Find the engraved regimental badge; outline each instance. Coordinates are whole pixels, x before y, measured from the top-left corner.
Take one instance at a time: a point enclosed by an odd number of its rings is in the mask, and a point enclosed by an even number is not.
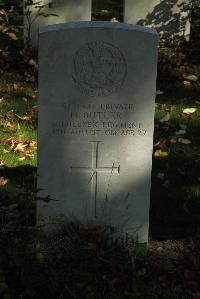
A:
[[[85,45],[76,52],[74,56],[74,71],[73,78],[75,83],[80,89],[84,93],[91,96],[98,96],[110,94],[121,87],[125,79],[127,66],[123,55],[120,50],[116,47],[110,44],[100,41],[95,41]]]

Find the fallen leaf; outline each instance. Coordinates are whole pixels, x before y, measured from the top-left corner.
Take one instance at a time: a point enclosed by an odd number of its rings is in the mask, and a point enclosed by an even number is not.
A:
[[[32,159],[30,160],[34,159],[34,154],[26,153],[25,154],[26,157]]]
[[[10,152],[10,150],[3,149],[3,153],[6,154]]]
[[[160,90],[157,90],[156,93],[157,95],[161,95],[165,93],[164,92]]]
[[[172,143],[176,143],[177,141],[176,142],[176,137],[171,137],[170,142]]]
[[[170,118],[170,114],[168,113],[161,119],[160,120],[161,124],[163,122],[168,122]]]
[[[38,107],[39,106],[36,105],[32,106],[31,110],[32,109],[34,111],[38,111]]]
[[[1,158],[0,160],[0,168],[6,167],[5,166],[4,162]]]
[[[191,144],[191,141],[188,139],[182,138],[178,138],[178,142],[183,144],[187,144],[185,145],[190,144]]]
[[[14,83],[14,84],[11,85],[11,90],[13,91],[17,91],[18,89],[18,85]]]
[[[26,158],[24,156],[19,158],[18,157],[18,161],[22,161]]]
[[[176,132],[176,135],[182,135],[186,134],[186,130],[180,130]]]
[[[15,124],[12,122],[8,122],[2,125],[5,127],[12,128],[13,128]]]
[[[18,39],[16,35],[14,34],[16,33],[7,32],[9,33],[5,33],[13,40],[17,40]]]
[[[26,115],[22,116],[20,116],[16,114],[14,115],[17,116],[19,119],[24,120],[30,120],[30,116]]]
[[[30,59],[28,63],[28,64],[33,66],[37,66],[37,62],[33,59]]]
[[[0,103],[4,102],[3,101],[3,98],[0,98]]]
[[[5,177],[0,177],[0,185],[2,186],[7,184],[8,180],[8,179],[3,178]]]
[[[171,111],[175,111],[177,108],[177,106],[175,105],[171,105],[170,110]]]
[[[158,147],[162,150],[166,148],[166,144],[164,143],[166,143],[166,139],[161,138],[161,139],[153,146]]]
[[[193,113],[196,112],[197,108],[185,108],[184,110],[183,108],[183,113],[188,114],[188,115]]]
[[[163,247],[159,246],[157,249],[158,253],[159,252],[163,251]]]
[[[186,88],[190,88],[191,84],[189,81],[183,81],[184,87]]]
[[[32,147],[36,145],[36,141],[34,140],[27,140],[26,142],[30,148],[31,147]]]
[[[27,144],[20,143],[18,144],[17,145],[14,149],[14,152],[24,152],[25,148],[27,145]]]
[[[15,143],[11,143],[11,145],[9,149],[10,151],[15,147]]]
[[[154,154],[155,157],[164,157],[168,156],[168,153],[165,151],[160,150],[156,150]]]
[[[111,18],[110,22],[115,22],[113,23],[119,22],[116,17],[112,17],[114,18]]]
[[[10,111],[6,113],[5,116],[5,117],[11,119],[9,118],[13,118],[13,113],[12,115],[11,111]]]
[[[22,96],[22,100],[25,102],[29,101],[26,99],[28,98],[23,97]]]
[[[21,142],[21,139],[13,137],[10,137],[6,139],[6,142],[13,144],[17,144]]]
[[[183,76],[183,78],[191,82],[195,82],[198,81],[198,77],[195,75],[187,75]]]
[[[17,124],[17,130],[20,130],[21,128],[18,122]]]
[[[164,173],[158,173],[156,177],[159,179],[163,180],[164,178]]]

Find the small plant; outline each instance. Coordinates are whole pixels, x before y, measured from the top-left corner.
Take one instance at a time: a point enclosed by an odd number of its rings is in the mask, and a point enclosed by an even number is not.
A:
[[[26,39],[25,43],[27,48],[30,49],[31,47],[31,32],[32,26],[37,20],[40,17],[59,16],[56,14],[51,13],[46,13],[45,10],[48,6],[50,4],[42,4],[42,1],[26,0],[24,3],[24,15],[26,24],[26,28],[25,33]]]

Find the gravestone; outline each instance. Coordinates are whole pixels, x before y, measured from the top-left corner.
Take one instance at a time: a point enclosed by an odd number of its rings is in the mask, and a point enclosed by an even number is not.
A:
[[[38,224],[43,225],[47,232],[53,231],[62,221],[79,221],[87,225],[96,224],[110,225],[115,227],[121,232],[135,238],[141,243],[147,243],[148,237],[151,170],[154,115],[154,104],[156,85],[157,51],[158,36],[154,30],[138,26],[119,23],[101,22],[80,22],[48,26],[40,31],[39,66],[39,144],[38,187],[39,191],[38,212]]]
[[[163,0],[124,0],[124,22],[132,24],[137,24],[154,28],[162,35],[167,36],[180,35],[185,37],[185,39],[188,39],[190,34],[190,23],[188,14],[185,12],[181,12],[181,6],[183,3],[188,4],[190,0],[173,0],[169,1]]]
[[[33,0],[34,5],[30,6],[31,16],[31,20],[35,20],[31,26],[31,42],[32,46],[37,47],[38,45],[38,32],[40,27],[49,25],[54,24],[70,22],[75,21],[91,21],[91,14],[92,0],[52,0]],[[26,14],[27,9],[24,9],[24,36],[27,37],[27,32],[28,24]],[[48,17],[40,16],[36,18],[37,14],[39,10],[38,5],[45,7],[39,12],[44,14],[49,15]],[[55,14],[56,16],[50,15]],[[28,0],[24,0],[24,2],[26,1]]]

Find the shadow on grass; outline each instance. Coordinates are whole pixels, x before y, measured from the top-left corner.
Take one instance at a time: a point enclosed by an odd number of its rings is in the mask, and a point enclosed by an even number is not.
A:
[[[181,156],[172,156],[165,159],[158,159],[154,158],[153,163],[152,179],[151,198],[150,221],[150,235],[152,239],[173,239],[190,238],[193,231],[200,227],[200,187],[198,179],[199,176],[200,160],[197,156],[192,158],[182,154]],[[159,173],[164,173],[164,178],[160,179],[157,175]]]
[[[36,167],[28,166],[20,166],[16,167],[10,167],[0,168],[0,177],[3,177],[8,182],[4,185],[0,185],[0,199],[1,197],[0,206],[0,227],[3,227],[9,223],[16,227],[23,225],[35,225],[36,205]]]
[[[197,85],[194,85],[189,88],[184,88],[183,83],[178,82],[169,84],[166,84],[166,82],[160,82],[158,85],[158,89],[164,90],[164,94],[162,95],[157,96],[156,102],[162,104],[167,104],[171,105],[180,104],[195,104],[195,101],[199,101],[200,93],[200,86],[196,84]]]
[[[51,238],[34,238],[32,234],[25,238],[18,234],[7,237],[0,238],[1,245],[0,250],[3,257],[2,269],[4,270],[6,289],[11,298],[19,299],[23,297],[29,299],[53,299],[57,298],[80,299],[94,298],[99,299],[116,299],[120,298],[129,299],[152,299],[156,298],[165,299],[169,298],[186,299],[195,298],[190,294],[198,294],[200,280],[199,271],[200,257],[199,253],[200,245],[200,238],[192,242],[164,242],[160,243],[150,242],[148,256],[131,256],[126,245],[121,241],[116,239],[114,229],[107,227],[97,227],[90,229],[84,227],[78,223],[66,223],[63,229]]]
[[[25,166],[8,167],[4,167],[0,168],[0,176],[6,178],[10,184],[14,184],[14,185],[28,189],[33,191],[36,187],[36,176],[37,168],[33,166],[27,165],[23,165]]]

